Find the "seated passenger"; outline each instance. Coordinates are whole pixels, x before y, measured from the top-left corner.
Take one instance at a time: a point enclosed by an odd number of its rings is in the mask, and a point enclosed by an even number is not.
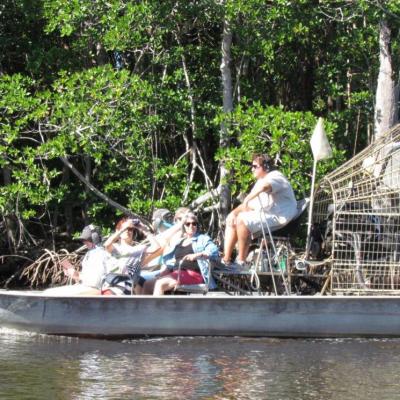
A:
[[[158,278],[145,282],[144,289],[145,294],[150,294],[152,290],[154,295],[162,295],[167,291],[175,289],[178,284],[178,267],[181,262],[180,280],[179,284],[193,284],[208,283],[210,288],[215,288],[215,283],[211,277],[211,282],[208,282],[209,261],[217,259],[218,255],[218,249],[209,236],[198,232],[198,220],[194,213],[188,213],[183,220],[183,234],[181,238],[175,238],[175,240],[167,250],[163,256],[163,260],[166,270],[161,273]]]
[[[158,209],[154,209],[152,216],[152,220],[151,224],[154,232],[155,232],[159,233],[164,231],[171,227],[173,224],[172,222],[173,218],[172,214],[168,209],[160,208]]]
[[[244,265],[249,249],[249,241],[251,234],[256,233],[262,230],[262,225],[267,231],[267,225],[271,231],[279,229],[287,224],[296,215],[297,209],[297,204],[293,190],[287,178],[273,167],[270,157],[266,155],[259,155],[257,154],[252,157],[252,171],[255,178],[256,182],[252,189],[241,204],[232,211],[227,217],[225,234],[223,263],[227,265],[231,263],[232,254],[237,242],[238,245],[238,253],[236,261],[239,265]]]
[[[179,207],[175,212],[173,220],[173,225],[169,226],[165,229],[167,224],[162,224],[161,221],[157,221],[157,223],[152,226],[157,229],[161,224],[162,226],[161,231],[167,240],[164,241],[164,245],[163,252],[170,242],[171,243],[177,240],[182,237],[182,232],[181,225],[177,225],[182,223],[182,220],[186,214],[190,212],[190,209],[186,207]],[[164,270],[165,270],[165,266],[161,267],[163,257],[162,255],[152,261],[146,266],[152,268],[150,267],[160,266],[161,268],[158,268],[154,270],[142,270],[140,276],[145,280],[151,280],[155,278]],[[143,286],[144,281],[142,279],[139,283]],[[176,230],[176,226],[180,227]]]
[[[124,217],[117,222],[115,232],[107,238],[104,244],[105,249],[109,252],[112,257],[109,264],[108,272],[113,272],[121,274],[129,273],[127,272],[128,261],[135,257],[141,260],[141,264],[145,265],[162,252],[162,246],[157,239],[139,220],[126,217]],[[148,239],[148,243],[134,244],[133,236],[134,230],[141,232]]]
[[[102,279],[107,271],[107,263],[109,258],[108,254],[101,245],[101,236],[99,228],[93,225],[87,225],[83,230],[80,236],[75,240],[80,240],[89,249],[82,261],[82,268],[80,272],[76,270],[72,264],[67,259],[61,263],[64,269],[65,274],[71,278],[77,284],[58,287],[45,290],[45,294],[76,295],[96,295],[101,294],[101,285]]]
[[[116,224],[116,230],[104,243],[105,249],[110,253],[111,257],[108,263],[108,272],[120,274],[128,274],[131,278],[132,282],[126,282],[127,286],[132,283],[136,294],[141,294],[145,279],[141,277],[142,269],[147,267],[151,261],[161,255],[170,238],[174,235],[182,228],[180,223],[157,235],[153,235],[139,220],[124,217]],[[134,244],[133,237],[134,230],[136,230],[144,234],[147,240],[143,243],[138,244]]]

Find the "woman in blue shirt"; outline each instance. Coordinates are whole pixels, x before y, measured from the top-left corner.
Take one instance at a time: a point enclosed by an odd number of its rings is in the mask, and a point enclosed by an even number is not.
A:
[[[218,259],[218,248],[209,236],[198,232],[198,220],[195,214],[190,213],[185,216],[183,223],[183,236],[170,245],[163,256],[163,262],[167,269],[155,280],[146,282],[147,292],[154,286],[153,295],[162,295],[167,291],[175,289],[178,284],[178,275],[179,273],[179,283],[188,285],[204,283],[208,284],[210,289],[215,288],[215,283],[211,276],[209,283],[209,261]],[[178,272],[178,264],[181,270]]]

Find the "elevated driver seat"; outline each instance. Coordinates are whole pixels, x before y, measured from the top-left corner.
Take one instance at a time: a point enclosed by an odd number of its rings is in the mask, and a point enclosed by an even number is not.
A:
[[[286,238],[290,237],[292,234],[297,233],[299,226],[299,221],[300,217],[308,207],[310,202],[310,198],[305,198],[297,201],[297,212],[293,219],[289,223],[283,227],[275,230],[271,229],[271,233],[273,234],[273,237]],[[262,231],[260,230],[252,235],[252,239],[257,239],[262,237]]]

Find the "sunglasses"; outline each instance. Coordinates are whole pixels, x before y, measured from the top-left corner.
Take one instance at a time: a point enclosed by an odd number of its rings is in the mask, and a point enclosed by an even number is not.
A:
[[[260,165],[258,165],[252,164],[251,167],[252,169],[256,169],[260,167]]]
[[[184,224],[187,228],[188,227],[192,225],[192,226],[196,226],[199,224],[196,222],[188,222]]]

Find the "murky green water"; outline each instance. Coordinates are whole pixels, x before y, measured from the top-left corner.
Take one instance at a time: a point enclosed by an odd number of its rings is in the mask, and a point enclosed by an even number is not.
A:
[[[392,400],[400,397],[400,340],[363,340],[355,339],[333,340],[214,338],[173,338],[120,341],[106,341],[65,338],[23,333],[2,329],[0,333],[0,399],[226,399],[367,399]]]

